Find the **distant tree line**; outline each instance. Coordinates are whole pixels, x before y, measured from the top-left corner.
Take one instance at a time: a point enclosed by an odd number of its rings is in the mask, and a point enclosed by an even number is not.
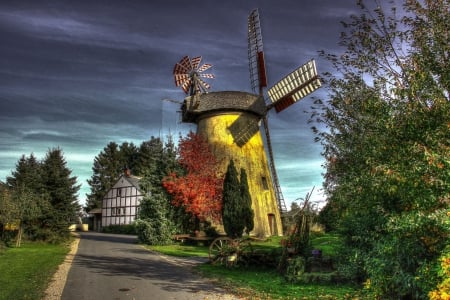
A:
[[[77,183],[77,178],[71,174],[71,170],[67,166],[62,150],[58,147],[47,151],[44,159],[40,161],[32,154],[28,157],[24,155],[19,159],[13,172],[0,187],[0,228],[3,242],[8,242],[12,234],[16,234],[16,243],[18,247],[23,235],[29,239],[56,242],[64,240],[68,237],[70,224],[78,222],[80,209],[77,199],[80,187]]]

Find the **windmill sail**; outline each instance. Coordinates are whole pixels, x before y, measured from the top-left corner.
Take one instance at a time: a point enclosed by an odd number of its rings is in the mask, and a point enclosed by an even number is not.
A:
[[[272,102],[268,108],[275,107],[276,112],[280,112],[301,99],[305,97],[320,87],[321,83],[318,76],[314,59],[310,61],[298,68],[281,80],[268,90],[269,97]]]
[[[215,78],[214,74],[202,73],[210,68],[211,68],[212,64],[204,64],[200,66],[202,58],[201,56],[195,57],[191,59],[187,56],[185,56],[176,64],[175,64],[173,72],[176,87],[180,86],[185,93],[191,95],[198,94],[204,92],[206,93],[209,88],[210,90],[210,85],[200,78]]]
[[[263,88],[267,86],[267,80],[262,40],[261,27],[259,17],[258,9],[254,9],[248,18],[248,53],[249,63],[250,77],[251,85],[253,92],[258,93],[262,96]]]

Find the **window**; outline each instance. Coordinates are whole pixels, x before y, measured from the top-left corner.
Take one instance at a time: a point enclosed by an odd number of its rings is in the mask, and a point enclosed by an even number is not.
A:
[[[265,190],[268,190],[269,189],[268,182],[266,177],[262,177],[262,185]]]
[[[122,193],[122,189],[121,188],[117,188],[116,191],[116,195],[117,197],[121,197]]]
[[[126,208],[124,207],[114,207],[116,208],[111,208],[111,216],[121,216],[126,214]]]

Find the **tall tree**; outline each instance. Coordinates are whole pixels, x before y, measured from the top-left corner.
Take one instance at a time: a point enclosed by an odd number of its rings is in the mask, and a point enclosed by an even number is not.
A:
[[[42,189],[41,174],[41,164],[32,152],[28,158],[23,154],[16,164],[16,168],[12,172],[11,176],[8,176],[6,182],[9,188],[13,189],[18,188],[25,187],[30,190],[36,193],[40,193]]]
[[[140,210],[136,224],[136,230],[140,241],[147,244],[156,245],[164,245],[172,242],[172,236],[175,226],[173,223],[169,206],[169,198],[165,190],[162,186],[162,179],[169,174],[168,170],[165,168],[165,164],[169,163],[170,158],[166,154],[166,150],[162,140],[159,138],[152,137],[150,140],[142,143],[139,150],[138,169],[142,177],[140,185],[147,193],[147,195],[140,204]]]
[[[345,53],[340,55],[329,54],[325,55],[335,67],[337,73],[329,74],[326,80],[330,88],[330,101],[316,101],[323,104],[322,111],[315,120],[321,122],[327,130],[315,129],[324,147],[324,155],[327,160],[324,186],[329,200],[327,213],[336,213],[340,218],[338,228],[345,239],[345,247],[342,252],[346,259],[344,271],[350,276],[366,282],[366,286],[374,298],[393,299],[423,299],[439,280],[439,275],[435,272],[439,257],[449,239],[449,228],[447,212],[450,201],[450,175],[450,132],[449,65],[450,6],[448,0],[407,0],[399,14],[393,3],[390,11],[385,11],[377,0],[375,9],[371,9],[358,1],[362,14],[352,16],[351,21],[343,23],[345,29],[341,37],[341,45],[345,47]]]
[[[32,154],[28,157],[23,154],[16,164],[16,168],[12,172],[11,176],[7,177],[7,189],[4,190],[3,205],[2,203],[3,210],[2,215],[18,226],[16,241],[16,245],[20,246],[22,236],[22,232],[26,232],[30,239],[46,239],[47,235],[42,233],[42,227],[46,225],[45,216],[52,215],[52,208],[49,202],[48,192],[45,187],[42,176],[43,172],[42,163]]]
[[[172,197],[172,203],[176,206],[183,207],[186,212],[192,214],[203,221],[210,219],[220,220],[222,199],[222,189],[223,179],[219,173],[217,160],[211,151],[205,138],[190,131],[186,138],[180,137],[178,148],[178,161],[185,171],[182,174],[173,172],[168,176],[163,179],[163,186]]]
[[[53,148],[48,151],[42,163],[42,180],[44,189],[49,196],[49,200],[52,207],[53,208],[52,215],[47,216],[47,221],[51,227],[63,233],[67,231],[70,224],[78,220],[80,206],[77,199],[80,186],[77,182],[77,177],[72,176],[72,172],[68,167],[62,151],[60,148]]]
[[[163,164],[164,146],[163,142],[160,138],[156,138],[152,136],[150,140],[142,142],[139,148],[139,156],[137,160],[136,173],[144,177],[145,179],[145,185],[147,189],[157,189],[159,192],[161,189],[161,182],[162,178],[166,175],[160,166]]]
[[[123,164],[122,169],[127,168],[137,175],[136,170],[138,166],[139,153],[139,149],[132,143],[127,142],[123,142],[119,147],[120,158],[120,162]]]
[[[20,247],[24,231],[31,232],[33,227],[42,226],[43,224],[39,222],[46,213],[47,212],[52,211],[49,199],[43,196],[46,194],[37,194],[26,187],[22,186],[11,190],[10,195],[10,204],[7,213],[9,215],[11,223],[17,225],[16,243],[16,247]]]
[[[252,202],[248,184],[247,175],[245,169],[241,168],[240,177],[240,199],[242,203],[242,211],[245,228],[244,231],[248,234],[253,230],[254,226],[254,212],[252,206]]]
[[[234,164],[233,160],[230,160],[224,180],[223,187],[223,197],[222,218],[224,229],[228,236],[232,238],[238,238],[242,236],[245,226],[245,221],[243,217],[242,211],[241,194],[241,187],[239,181],[238,174]]]

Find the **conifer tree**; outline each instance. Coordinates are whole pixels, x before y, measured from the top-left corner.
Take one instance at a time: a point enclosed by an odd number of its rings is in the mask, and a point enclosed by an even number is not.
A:
[[[120,146],[114,142],[110,142],[103,150],[100,154],[95,157],[92,169],[93,174],[89,180],[87,181],[90,186],[91,190],[90,194],[87,195],[87,210],[102,206],[101,205],[102,198],[115,182],[123,173],[124,168],[131,168],[129,169],[137,168],[138,163],[139,151],[133,143],[124,142]]]
[[[22,187],[32,191],[39,194],[42,190],[41,173],[41,164],[32,152],[28,158],[23,154],[16,164],[16,168],[12,172],[11,176],[7,177],[6,183],[9,188],[14,189]]]
[[[51,214],[46,216],[46,223],[56,231],[62,233],[66,233],[70,224],[79,220],[77,220],[80,207],[77,200],[78,194],[80,187],[77,183],[77,177],[71,175],[72,171],[67,167],[66,162],[63,156],[63,151],[59,148],[55,148],[48,151],[45,158],[42,163],[42,179],[44,191],[48,194],[50,203],[52,207]]]
[[[240,196],[242,203],[242,209],[243,217],[245,224],[245,232],[248,234],[253,230],[254,226],[254,212],[252,208],[252,204],[251,197],[248,184],[247,175],[245,169],[241,168],[240,179]]]
[[[238,179],[238,175],[233,160],[230,160],[225,177],[223,187],[223,200],[222,219],[225,231],[229,237],[234,238],[238,238],[242,236],[246,224],[246,220],[244,219],[243,208],[241,197],[241,187]]]

